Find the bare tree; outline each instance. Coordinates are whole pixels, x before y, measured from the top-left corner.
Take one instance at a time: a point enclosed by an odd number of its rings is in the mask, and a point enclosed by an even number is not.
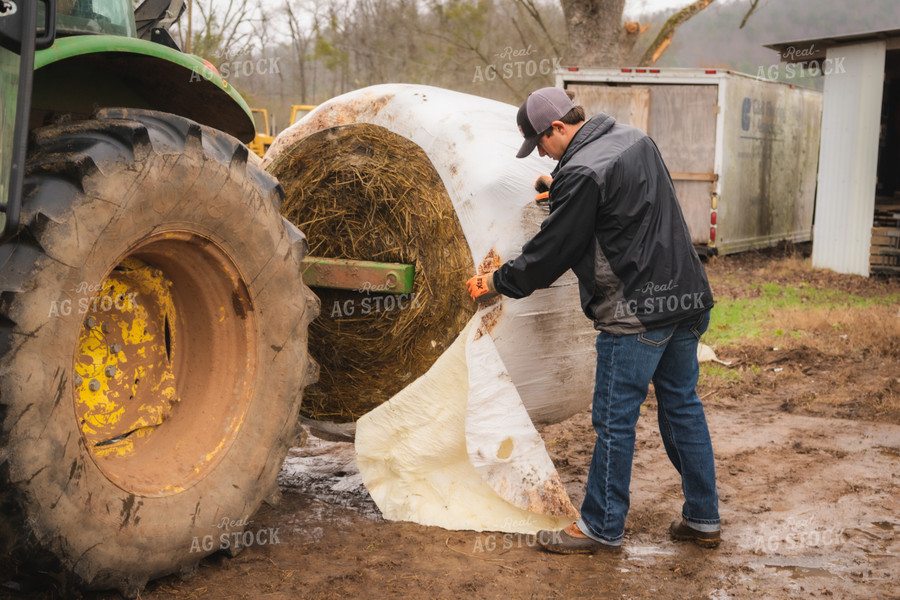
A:
[[[249,53],[253,47],[259,48],[259,36],[262,30],[261,23],[262,7],[259,0],[248,2],[241,0],[192,0],[194,16],[193,20],[192,45],[193,53],[211,60],[231,57]]]
[[[470,64],[475,59],[477,65],[484,66],[491,65],[492,61],[485,46],[485,40],[490,29],[489,14],[490,6],[486,3],[451,2],[446,4],[435,3],[432,8],[433,12],[437,19],[437,26],[427,34],[444,43],[448,61],[452,57],[466,61]],[[507,79],[501,77],[496,79],[511,92],[515,94],[515,90]]]
[[[552,68],[536,72],[535,64],[558,66],[561,57],[570,64],[605,66],[655,62],[671,41],[679,26],[708,7],[714,0],[685,0],[686,7],[670,16],[651,41],[644,37],[650,26],[622,20],[626,0],[280,0],[280,9],[265,22],[254,9],[235,15],[235,0],[192,0],[198,4],[202,34],[198,31],[195,40],[210,40],[208,46],[237,49],[254,41],[241,36],[250,21],[284,43],[271,46],[279,51],[286,69],[276,81],[293,102],[314,103],[355,88],[386,82],[425,83],[516,103],[532,88],[553,84]],[[275,98],[269,79],[261,87],[253,83],[252,94]],[[218,5],[214,15],[207,10],[212,1]],[[748,17],[759,0],[748,0],[752,5]]]
[[[621,55],[620,33],[623,27],[622,18],[626,0],[560,0],[567,27],[569,45],[564,56],[565,61],[570,64],[601,66],[612,66],[619,62]]]
[[[516,3],[527,13],[540,29],[552,48],[555,55],[560,57],[561,53],[553,36],[549,31],[541,12],[540,8],[534,0],[516,0]]]
[[[291,52],[296,61],[298,71],[296,81],[299,92],[295,89],[291,91],[302,105],[309,103],[316,93],[316,70],[317,64],[313,56],[316,33],[319,27],[321,7],[318,1],[314,0],[296,5],[290,0],[285,0],[283,11],[287,22],[290,39]],[[301,20],[301,16],[307,17]]]
[[[600,66],[615,66],[628,61],[640,37],[648,28],[635,22],[623,23],[624,0],[560,0],[566,22],[569,40],[565,58],[569,64]],[[681,25],[707,8],[715,0],[696,0],[670,16],[638,61],[638,66],[652,66],[669,46],[677,30]],[[749,9],[740,25],[742,29],[760,1],[751,0]]]

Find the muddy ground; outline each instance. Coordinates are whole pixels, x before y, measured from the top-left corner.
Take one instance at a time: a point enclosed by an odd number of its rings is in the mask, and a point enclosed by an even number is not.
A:
[[[657,429],[653,398],[647,400],[639,425],[624,553],[619,556],[555,556],[540,551],[530,536],[450,530],[383,521],[355,472],[352,444],[311,439],[306,446],[292,451],[281,474],[283,497],[278,507],[264,506],[246,529],[277,531],[275,536],[231,559],[217,554],[203,561],[196,576],[186,581],[173,576],[150,583],[142,599],[259,598],[671,598],[723,600],[729,598],[900,598],[900,306],[875,306],[848,311],[837,307],[826,312],[795,310],[771,314],[795,334],[715,348],[720,358],[733,364],[716,372],[704,370],[699,392],[705,403],[715,449],[724,541],[717,550],[669,541],[665,528],[680,513],[681,495],[678,477],[666,458]],[[721,298],[754,295],[762,282],[835,288],[857,296],[879,298],[900,292],[900,281],[844,276],[813,270],[797,249],[713,259],[707,266],[715,293]],[[587,409],[565,422],[540,430],[576,507],[580,505],[594,438]],[[116,594],[87,594],[86,598],[112,600]],[[5,592],[0,597],[37,597]]]

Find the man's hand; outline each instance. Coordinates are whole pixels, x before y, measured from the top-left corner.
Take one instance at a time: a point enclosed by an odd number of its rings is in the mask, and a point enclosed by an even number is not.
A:
[[[534,183],[535,191],[539,192],[535,199],[536,202],[540,205],[544,205],[549,203],[549,191],[552,180],[551,176],[541,175]]]
[[[493,272],[475,276],[469,279],[466,283],[470,297],[474,300],[482,302],[492,299],[499,295],[496,291],[493,284]]]
[[[535,180],[534,185],[535,191],[542,192],[549,192],[552,182],[552,178],[547,175],[541,175]]]

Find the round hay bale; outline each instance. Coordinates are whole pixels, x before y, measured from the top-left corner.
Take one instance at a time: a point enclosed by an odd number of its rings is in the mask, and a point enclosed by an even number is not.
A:
[[[370,290],[350,291],[314,288],[322,303],[320,315],[309,327],[309,351],[320,367],[319,382],[305,390],[302,415],[319,421],[350,422],[384,402],[427,371],[461,331],[476,309],[462,284],[475,270],[470,250],[443,182],[423,150],[411,141],[378,125],[359,123],[324,129],[300,140],[269,168],[286,190],[281,214],[304,231],[309,241],[309,256],[415,264],[415,285],[410,294],[385,294]]]

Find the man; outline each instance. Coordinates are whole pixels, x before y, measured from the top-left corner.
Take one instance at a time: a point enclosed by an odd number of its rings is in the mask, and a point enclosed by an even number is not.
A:
[[[525,140],[517,156],[526,157],[537,147],[540,154],[558,160],[549,189],[550,213],[537,234],[523,246],[522,254],[494,272],[472,278],[467,283],[471,297],[481,299],[498,293],[518,299],[549,286],[569,268],[578,276],[582,308],[597,330],[597,367],[591,419],[597,435],[580,519],[555,536],[538,536],[552,541],[544,549],[565,554],[618,550],[623,541],[637,419],[652,380],[657,398],[659,427],[668,457],[681,475],[684,498],[682,517],[669,527],[671,537],[714,548],[721,539],[712,447],[703,408],[695,389],[699,372],[696,354],[699,337],[707,328],[713,300],[704,269],[693,247],[668,171],[652,139],[636,128],[617,123],[603,112],[586,121],[584,112],[562,88],[543,88],[531,94],[519,109],[517,121]]]

